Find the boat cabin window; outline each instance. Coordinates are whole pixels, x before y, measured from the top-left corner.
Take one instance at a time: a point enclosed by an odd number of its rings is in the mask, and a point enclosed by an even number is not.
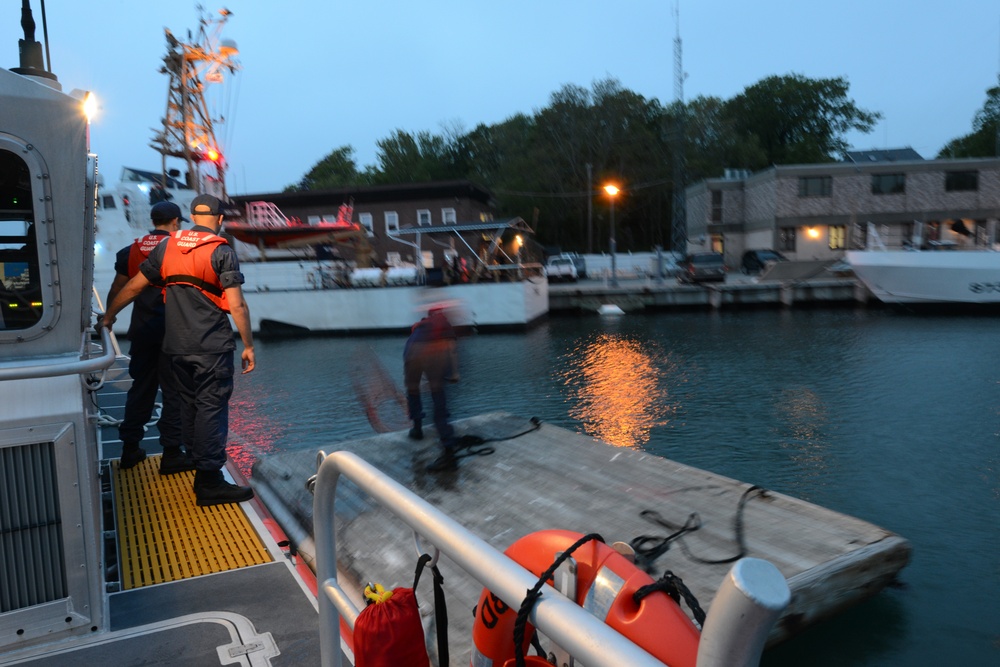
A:
[[[15,153],[0,149],[0,330],[27,329],[38,323],[42,314],[41,284],[39,275],[38,246],[35,229],[32,205],[30,171],[26,163]]]
[[[117,208],[115,199],[114,195],[101,195],[101,205],[103,209],[108,210]]]

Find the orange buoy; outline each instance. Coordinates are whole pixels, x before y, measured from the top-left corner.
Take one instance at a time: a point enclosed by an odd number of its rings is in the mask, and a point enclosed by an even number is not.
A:
[[[672,667],[695,667],[700,634],[698,629],[678,605],[664,592],[658,591],[646,596],[637,604],[632,595],[641,587],[655,582],[652,578],[611,547],[599,541],[589,541],[571,554],[576,564],[576,603],[655,657]],[[514,627],[521,600],[505,602],[484,588],[477,606],[473,632],[474,650],[471,663],[501,665],[515,659]],[[561,553],[566,551],[583,536],[579,533],[562,530],[543,530],[528,535],[516,541],[505,551],[506,555],[538,576],[547,570]],[[534,629],[528,624],[520,651],[527,652]]]

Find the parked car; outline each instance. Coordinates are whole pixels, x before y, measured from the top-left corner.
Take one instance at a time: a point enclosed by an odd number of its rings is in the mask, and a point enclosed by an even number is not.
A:
[[[741,271],[745,274],[754,274],[759,273],[771,263],[788,260],[782,254],[770,249],[755,249],[746,251],[742,257],[741,266]]]
[[[677,278],[679,282],[688,283],[715,282],[724,282],[726,270],[723,254],[715,252],[704,252],[686,255],[677,263]]]
[[[545,272],[547,277],[550,282],[566,281],[576,282],[579,276],[576,264],[574,258],[564,255],[550,257],[545,267]]]

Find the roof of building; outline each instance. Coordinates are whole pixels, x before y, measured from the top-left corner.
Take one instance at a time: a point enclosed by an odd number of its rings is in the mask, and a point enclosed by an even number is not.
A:
[[[230,197],[237,202],[243,202],[265,200],[280,206],[298,206],[325,205],[333,202],[342,203],[352,199],[357,204],[403,201],[430,200],[452,197],[459,197],[478,201],[492,205],[492,195],[488,189],[465,180],[367,186],[366,184],[322,190],[249,194],[238,195]]]
[[[860,151],[849,151],[845,152],[845,162],[859,163],[882,162],[890,162],[923,160],[924,158],[912,148],[906,147],[907,148],[887,149],[876,149]]]

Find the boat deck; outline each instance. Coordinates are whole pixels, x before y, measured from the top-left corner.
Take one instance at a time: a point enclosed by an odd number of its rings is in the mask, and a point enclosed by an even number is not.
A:
[[[504,413],[493,413],[456,422],[457,434],[484,437],[495,453],[462,459],[457,472],[430,474],[424,467],[439,454],[432,428],[421,442],[411,441],[405,431],[329,445],[326,451],[351,450],[501,550],[522,536],[541,529],[558,528],[602,535],[608,543],[648,536],[661,539],[679,531],[696,513],[699,527],[667,543],[664,552],[650,560],[647,569],[655,579],[668,569],[683,579],[706,611],[732,562],[723,562],[739,554],[741,533],[746,555],[770,560],[788,580],[793,600],[769,637],[771,645],[875,593],[889,583],[909,559],[910,545],[904,538],[869,523],[800,500],[636,450],[617,448],[569,430]],[[417,555],[410,530],[347,482],[338,487],[337,512],[338,565],[356,582],[375,581],[389,587],[411,585]],[[315,449],[267,455],[255,464],[252,483],[264,494],[280,498],[303,527],[311,527],[312,499],[302,482],[316,471]],[[444,556],[441,565],[449,611],[451,655],[454,662],[468,664],[473,610],[482,588]],[[423,606],[432,600],[430,584],[421,583],[417,596]],[[657,512],[665,525],[652,524],[642,513]],[[516,609],[520,600],[507,600]]]
[[[62,666],[201,665],[314,665],[320,662],[317,604],[314,593],[271,531],[273,524],[256,501],[241,504],[197,507],[192,488],[194,472],[161,477],[158,472],[160,450],[155,424],[149,427],[143,442],[148,458],[130,470],[118,470],[121,443],[117,438],[117,419],[121,418],[129,379],[123,358],[109,371],[98,397],[101,411],[102,476],[105,488],[105,597],[108,632],[93,632],[90,636],[34,646],[0,656],[0,665]]]

